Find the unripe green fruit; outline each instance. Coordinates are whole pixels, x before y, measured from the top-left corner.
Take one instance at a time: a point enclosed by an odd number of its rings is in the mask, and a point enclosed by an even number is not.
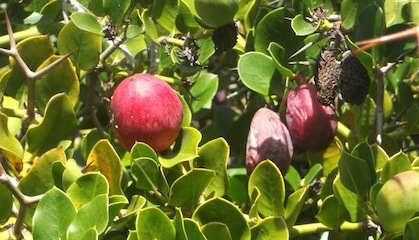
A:
[[[239,0],[194,0],[195,9],[199,17],[206,23],[210,25],[215,27],[219,27],[228,23],[232,21],[239,7]]]
[[[175,91],[165,82],[150,74],[136,74],[125,79],[119,84],[115,90],[111,100],[110,108],[112,115],[113,128],[117,138],[122,145],[128,150],[137,142],[144,142],[152,147],[156,152],[160,152],[170,147],[173,143],[180,132],[183,115],[183,106]]]
[[[404,229],[406,224],[419,210],[419,172],[411,170],[412,171],[407,171],[397,174],[386,182],[384,184],[376,196],[376,210],[381,224],[385,231],[392,232],[402,232]]]

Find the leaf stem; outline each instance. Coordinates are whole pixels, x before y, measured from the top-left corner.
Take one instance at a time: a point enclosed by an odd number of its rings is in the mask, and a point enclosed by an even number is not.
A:
[[[328,231],[332,231],[335,230],[329,227],[328,227],[321,223],[309,223],[311,224],[294,225],[290,230],[290,238],[292,238],[316,233],[320,233]],[[353,223],[345,222],[340,226],[339,231],[340,231],[364,232],[364,223]]]

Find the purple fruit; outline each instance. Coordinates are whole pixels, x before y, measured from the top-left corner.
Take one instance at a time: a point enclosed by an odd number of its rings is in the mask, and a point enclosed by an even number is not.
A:
[[[260,162],[267,159],[271,160],[279,169],[284,175],[287,170],[293,155],[293,147],[289,132],[286,126],[282,123],[278,114],[267,108],[260,108],[255,114],[252,119],[248,135],[246,149],[246,165],[249,175]]]
[[[290,92],[287,98],[286,113],[286,121],[292,140],[302,148],[308,151],[320,151],[326,149],[332,142],[336,133],[337,123],[337,118],[334,109],[330,106],[323,106],[317,99],[315,86],[308,84],[303,84]]]

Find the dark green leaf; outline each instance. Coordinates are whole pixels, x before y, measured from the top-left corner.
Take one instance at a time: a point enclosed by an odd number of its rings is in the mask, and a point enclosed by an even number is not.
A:
[[[201,195],[203,194],[207,186],[209,185],[215,174],[214,171],[205,169],[195,168],[186,174],[176,180],[170,188],[169,205],[182,207],[186,209],[193,209],[197,205]]]
[[[157,191],[159,183],[160,176],[160,172],[156,162],[152,159],[145,157],[141,157],[136,159],[133,163],[131,167],[131,174],[136,182],[136,188],[149,191]]]
[[[153,6],[152,17],[153,19],[165,29],[171,32],[172,31],[174,30],[175,22],[177,15],[179,12],[179,0],[167,0],[165,1],[155,1]]]
[[[212,101],[217,91],[218,87],[218,81],[219,83],[218,75],[213,74],[205,71],[201,71],[198,77],[193,85],[190,90],[190,93],[193,100],[191,110],[195,113],[202,109],[202,108],[206,109],[210,109],[212,105]]]
[[[175,208],[176,214],[174,218],[173,219],[173,223],[175,227],[176,231],[176,240],[187,240],[188,238],[186,234],[184,222],[182,211],[181,212],[180,208]]]
[[[128,10],[130,5],[130,1],[120,0],[103,0],[103,7],[106,14],[110,17],[111,21],[117,25],[117,26],[121,25],[124,18],[127,13]]]
[[[346,219],[352,222],[360,222],[366,219],[368,217],[367,216],[364,210],[363,205],[364,203],[361,197],[360,197],[355,193],[347,189],[342,183],[339,176],[334,180],[333,187],[333,188],[335,196],[339,203],[340,203],[344,206],[346,210],[346,214],[348,214],[349,219]]]
[[[363,197],[368,192],[369,188],[372,184],[372,180],[370,174],[370,170],[366,160],[360,158],[350,154],[344,151],[339,162],[339,167],[340,179],[343,185],[349,190],[355,193],[360,197]]]
[[[185,217],[184,222],[185,229],[188,239],[201,240],[207,240],[199,227],[196,221],[193,220]]]
[[[142,14],[142,18],[144,23],[145,30],[145,34],[152,40],[157,43],[158,41],[158,32],[155,24],[151,17],[150,17],[148,9],[145,9]],[[111,1],[113,0],[108,0]]]
[[[122,208],[129,204],[128,199],[123,195],[112,195],[110,196],[109,197],[109,217],[108,222],[111,223],[114,219],[120,212]]]
[[[294,225],[297,219],[306,200],[306,199],[308,192],[308,187],[304,187],[294,192],[288,197],[287,204],[284,215],[285,220],[286,224],[290,227]]]
[[[403,239],[406,240],[412,240],[419,239],[419,217],[414,217],[408,221],[404,230],[404,235]]]
[[[342,209],[342,206],[338,201],[334,195],[331,195],[324,199],[324,200],[319,211],[316,216],[316,217],[320,222],[326,226],[337,230],[344,221],[343,215],[344,213],[344,209]]]
[[[11,214],[13,206],[13,197],[11,193],[6,187],[4,184],[0,184],[0,210],[1,208],[0,215],[0,223],[2,223],[8,220],[9,219],[9,215]]]

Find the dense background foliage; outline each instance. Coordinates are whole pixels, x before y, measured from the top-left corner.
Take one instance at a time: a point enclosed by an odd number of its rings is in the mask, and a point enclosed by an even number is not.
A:
[[[417,169],[419,123],[417,35],[419,19],[419,2],[411,0],[297,0],[289,1],[241,0],[234,18],[235,22],[215,28],[197,16],[193,0],[25,0],[0,3],[0,150],[0,239],[229,239],[342,239],[419,239],[419,218],[414,216],[419,207],[417,199],[419,178],[413,174],[406,190],[396,195],[391,187],[381,188],[397,174]],[[323,151],[309,152],[296,145],[290,167],[283,173],[270,161],[262,161],[249,177],[245,167],[246,141],[252,116],[260,108],[266,106],[284,115],[287,93],[301,83],[312,82],[317,70],[315,63],[322,49],[337,38],[336,48],[356,50],[358,59],[368,71],[371,82],[367,99],[360,105],[348,104],[339,97],[333,103],[339,120],[335,140]],[[129,151],[124,150],[115,138],[110,122],[109,103],[113,90],[123,78],[139,72],[154,74],[171,85],[179,93],[184,105],[183,128],[172,149],[158,154],[144,143],[138,143]],[[392,42],[379,42],[360,51],[362,41],[406,30],[411,31]],[[403,212],[402,219],[378,216],[384,211]],[[411,209],[406,209],[394,195],[412,202]],[[378,198],[389,198],[390,203],[376,204]]]

